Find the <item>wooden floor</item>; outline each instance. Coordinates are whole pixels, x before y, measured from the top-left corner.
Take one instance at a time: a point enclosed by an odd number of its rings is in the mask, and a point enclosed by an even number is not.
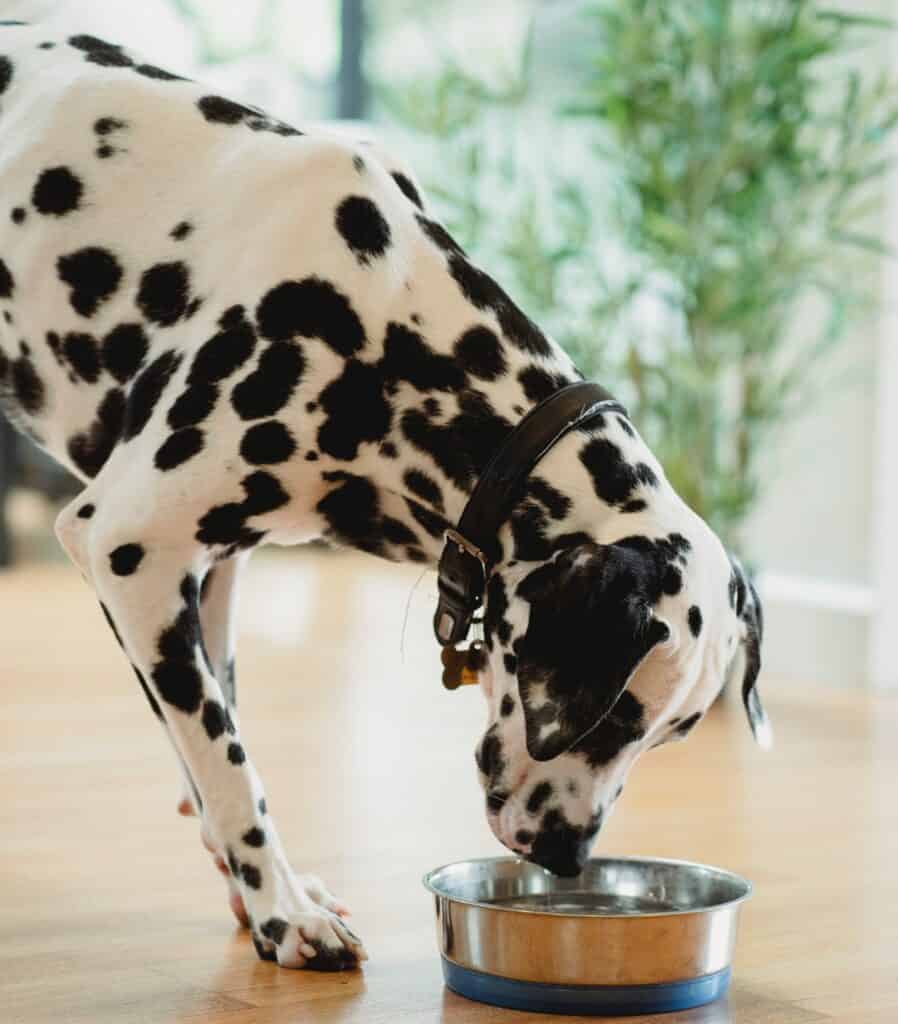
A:
[[[426,869],[453,859],[500,853],[483,819],[471,754],[485,715],[476,691],[443,692],[429,626],[434,584],[427,576],[408,599],[420,572],[351,555],[301,551],[258,557],[245,587],[238,679],[245,739],[267,784],[269,801],[295,865],[322,874],[354,910],[353,925],[365,938],[372,958],[360,971],[334,975],[285,971],[257,960],[247,935],[230,918],[223,885],[201,846],[195,821],[176,817],[177,778],[171,754],[81,579],[65,564],[0,573],[0,672],[3,702],[0,778],[0,1022],[87,1024],[186,1021],[233,1024],[309,1021],[354,1024],[537,1022],[548,1018],[482,1007],[444,990],[436,954],[430,901],[419,882]],[[752,878],[757,894],[745,908],[731,994],[726,1003],[651,1021],[756,1024],[896,1024],[898,1004],[898,700],[840,694],[765,679],[763,691],[777,731],[777,747],[767,756],[754,748],[736,702],[726,701],[685,743],[646,755],[598,843],[600,851],[680,857],[717,863]],[[400,639],[407,601],[410,608],[404,649]]]

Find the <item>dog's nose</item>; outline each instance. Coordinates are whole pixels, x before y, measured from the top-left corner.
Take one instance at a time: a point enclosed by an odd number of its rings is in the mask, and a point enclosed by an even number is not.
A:
[[[589,844],[582,842],[575,845],[563,845],[541,833],[534,841],[530,853],[526,859],[540,865],[559,877],[575,877],[580,874],[589,855]]]
[[[574,877],[580,874],[588,857],[593,840],[601,825],[601,813],[595,815],[585,828],[570,825],[558,811],[553,809],[545,815],[540,829],[533,842],[527,859],[562,877]]]

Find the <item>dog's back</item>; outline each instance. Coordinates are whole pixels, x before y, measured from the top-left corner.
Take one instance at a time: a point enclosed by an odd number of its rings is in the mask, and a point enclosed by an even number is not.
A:
[[[218,329],[223,313],[245,303],[250,315],[267,290],[286,280],[312,276],[341,281],[375,344],[381,339],[393,296],[400,299],[409,262],[402,241],[422,234],[395,229],[414,220],[416,192],[404,176],[390,172],[373,148],[321,130],[309,135],[150,65],[118,47],[82,34],[58,39],[39,26],[0,24],[0,225],[0,400],[15,422],[82,478],[95,476],[110,448],[83,443],[100,418],[116,419],[124,396],[141,369],[174,342],[185,362]],[[343,245],[335,245],[334,211],[347,196],[372,196],[393,230],[383,238],[380,221],[365,222],[365,203],[347,212]],[[390,260],[374,259],[385,243],[391,246]]]

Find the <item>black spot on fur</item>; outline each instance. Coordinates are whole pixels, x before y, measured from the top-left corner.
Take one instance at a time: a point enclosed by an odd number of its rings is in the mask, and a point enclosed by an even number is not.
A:
[[[548,518],[541,507],[528,500],[519,504],[512,512],[509,519],[514,545],[514,558],[525,561],[545,561],[550,558],[553,551],[553,545],[548,536]]]
[[[543,400],[560,388],[564,384],[563,380],[550,374],[543,369],[535,366],[529,366],[519,372],[518,379],[527,398],[532,402],[537,403]]]
[[[189,272],[187,267],[182,261],[156,264],[144,272],[141,279],[136,302],[147,319],[162,326],[170,326],[178,321],[185,314],[189,300]]]
[[[532,815],[536,815],[554,792],[554,788],[551,782],[547,781],[542,781],[535,786],[530,795],[526,803],[526,811]]]
[[[206,120],[210,122],[231,125],[239,123],[248,115],[252,115],[253,111],[247,107],[221,96],[215,95],[207,95],[197,100],[197,105]]]
[[[116,151],[112,146],[104,143],[97,148],[95,152],[97,157],[101,159],[107,159],[114,155]]]
[[[497,732],[497,728],[494,724],[486,733],[482,741],[475,752],[475,760],[479,771],[489,779],[493,779],[501,775],[505,765],[502,741]]]
[[[391,427],[392,411],[383,394],[383,380],[378,368],[354,359],[348,359],[341,374],[320,393],[319,402],[327,416],[319,428],[317,437],[319,450],[336,458],[348,460],[356,458],[360,443],[381,441]]]
[[[42,171],[33,188],[31,200],[36,209],[42,214],[49,215],[62,216],[78,208],[84,189],[83,184],[79,178],[74,175],[68,167],[60,166]]]
[[[234,409],[243,420],[250,420],[273,415],[287,403],[298,385],[305,369],[305,359],[301,349],[293,342],[279,341],[271,344],[261,354],[257,368],[234,387],[231,398]]]
[[[378,534],[379,512],[379,500],[376,488],[366,478],[341,472],[323,473],[324,480],[339,483],[318,502],[316,509],[326,520],[330,530],[339,538],[364,550],[379,552]]]
[[[464,370],[483,380],[493,381],[506,372],[507,364],[499,340],[493,331],[482,325],[470,329],[458,338],[454,347],[455,359]]]
[[[106,393],[98,409],[96,418],[86,432],[75,435],[69,439],[67,446],[69,456],[80,471],[90,478],[95,477],[105,463],[121,436],[125,419],[126,403],[124,392],[119,388],[113,388]]]
[[[398,451],[395,445],[389,441],[384,441],[379,447],[378,451],[382,456],[390,459],[394,459],[398,458]]]
[[[406,380],[421,391],[437,390],[450,392],[460,390],[465,385],[465,374],[453,358],[435,353],[424,341],[421,335],[397,323],[391,322],[387,328],[384,344],[384,355],[381,363],[384,379],[388,381]]]
[[[170,232],[170,237],[176,240],[183,240],[190,234],[193,229],[193,225],[189,222],[183,221],[177,224]]]
[[[618,447],[612,442],[604,438],[597,438],[588,442],[580,452],[579,458],[590,474],[596,494],[603,501],[612,506],[623,506],[630,500],[633,491],[640,486],[657,486],[658,480],[654,472],[647,464],[639,462],[634,465],[627,461]]]
[[[243,764],[246,759],[245,752],[242,746],[238,742],[233,742],[229,744],[227,753],[228,759],[232,764],[237,765]]]
[[[509,794],[506,792],[493,790],[488,793],[486,797],[486,805],[488,809],[494,813],[498,813],[504,806],[507,802]],[[475,760],[477,756],[475,752]]]
[[[248,517],[275,510],[288,502],[289,498],[277,478],[263,471],[257,471],[242,480],[245,496],[242,502],[233,502],[214,507],[200,519],[197,540],[210,545],[226,545],[240,547],[250,547],[259,541],[263,535],[247,527],[245,521]]]
[[[177,467],[187,461],[202,450],[204,436],[202,431],[195,427],[185,427],[172,433],[156,452],[154,461],[157,468],[163,471],[167,471]]]
[[[628,501],[621,507],[620,511],[623,513],[637,513],[643,511],[647,508],[647,503],[642,499],[633,499]]]
[[[21,224],[26,218],[26,210],[22,207],[14,207],[11,212],[11,220],[16,224]]]
[[[697,712],[688,717],[677,725],[675,731],[680,736],[684,736],[689,733],[700,720],[702,717],[702,712]]]
[[[13,77],[14,66],[8,57],[4,56],[0,56],[0,94],[6,91]]]
[[[94,132],[99,135],[104,136],[127,127],[126,122],[113,117],[102,117],[95,121],[93,127]]]
[[[360,263],[367,265],[372,258],[382,256],[390,244],[391,234],[389,226],[378,208],[370,199],[360,196],[350,196],[342,201],[336,211],[335,224],[338,231],[357,258]]]
[[[505,337],[514,345],[526,352],[546,356],[551,355],[551,347],[543,334],[521,311],[493,279],[470,263],[458,252],[450,252],[448,264],[450,273],[457,283],[462,293],[472,305],[481,310],[491,309],[495,314]]]
[[[15,288],[13,276],[4,261],[0,258],[0,298],[10,298]]]
[[[635,437],[635,432],[632,426],[624,416],[618,415],[616,417],[617,421],[626,434],[631,437]]]
[[[570,511],[572,504],[571,500],[542,478],[534,476],[529,479],[527,485],[527,493],[541,503],[548,511],[551,517],[557,520],[564,519]]]
[[[694,637],[698,637],[701,631],[703,620],[702,613],[698,606],[694,605],[689,608],[688,615],[688,622],[691,633]]]
[[[392,172],[391,176],[405,196],[415,205],[420,209],[424,208],[419,194],[413,183],[409,179],[408,177],[400,172]]]
[[[411,515],[425,530],[434,539],[442,539],[447,528],[451,524],[442,516],[436,514],[412,499],[406,498],[405,501]]]
[[[216,385],[206,382],[191,384],[180,394],[171,407],[167,415],[167,422],[174,431],[185,427],[197,425],[207,418],[213,410],[218,396],[218,389]]]
[[[174,373],[180,365],[182,356],[171,349],[164,352],[147,367],[137,378],[129,395],[124,430],[124,440],[130,440],[141,432],[151,417],[156,405]]]
[[[165,628],[160,635],[157,646],[161,660],[153,667],[152,677],[164,701],[191,715],[198,711],[202,702],[202,683],[200,674],[194,663],[196,647],[200,645],[200,629],[197,603],[195,598],[185,606],[171,626]]]
[[[241,865],[240,874],[245,884],[252,889],[257,890],[261,888],[262,881],[260,869],[250,864],[245,863]],[[241,761],[233,763],[243,763]],[[237,745],[231,744],[232,747]]]
[[[242,837],[243,842],[249,846],[257,848],[264,846],[266,839],[264,831],[257,827],[253,827],[246,832]]]
[[[62,352],[78,376],[83,380],[89,383],[95,383],[99,378],[101,369],[100,356],[95,339],[91,335],[84,333],[72,332],[66,335],[62,343]]]
[[[456,254],[463,257],[465,252],[440,224],[419,214],[416,218],[424,233],[443,251],[450,254]]]
[[[263,936],[278,945],[282,943],[288,929],[288,925],[285,920],[277,918],[270,918],[261,925],[259,930]]]
[[[259,810],[261,814],[265,815],[268,812],[266,799],[264,797],[259,799],[258,806]]]
[[[502,717],[508,717],[513,713],[515,705],[514,699],[509,694],[505,694],[500,704],[500,713]]]
[[[503,661],[505,669],[509,674],[514,675],[517,670],[517,659],[515,655],[507,653],[503,656]]]
[[[254,329],[245,318],[242,307],[233,307],[220,321],[222,329],[205,342],[198,350],[192,364],[188,380],[192,382],[219,382],[230,376],[248,360],[255,349],[256,337]]]
[[[101,354],[102,366],[120,383],[125,384],[134,377],[145,359],[149,345],[147,337],[141,325],[137,323],[123,323],[118,325],[107,334],[102,343]]]
[[[177,75],[154,65],[143,63],[134,67],[134,71],[143,76],[152,79],[162,81],[189,81],[182,76]]]
[[[422,471],[415,469],[409,469],[404,473],[403,480],[406,487],[414,494],[440,510],[444,507],[443,495],[438,483],[430,476]]]
[[[121,47],[88,34],[80,34],[68,38],[69,45],[84,52],[86,60],[104,66],[116,66],[125,67],[133,65],[133,61],[124,54]]]
[[[10,364],[10,370],[13,392],[16,400],[23,410],[32,416],[37,414],[42,410],[45,399],[45,390],[43,382],[38,374],[32,361],[28,356],[22,355]]]
[[[331,284],[316,277],[310,277],[300,281],[287,281],[270,290],[259,303],[256,314],[260,332],[272,341],[285,340],[299,336],[320,339],[341,356],[348,357],[359,351],[365,344],[365,334],[360,320],[346,297]]]
[[[418,543],[418,537],[405,524],[394,518],[387,516],[382,516],[380,523],[380,531],[385,541],[392,544],[399,546],[406,544],[415,545]]]
[[[241,480],[241,484],[246,494],[244,501],[244,506],[249,515],[259,515],[276,510],[289,502],[289,496],[284,490],[279,480],[273,474],[258,470]]]
[[[110,553],[110,566],[113,573],[118,576],[122,577],[131,575],[137,570],[145,555],[144,548],[138,543],[128,543],[118,547]]]
[[[445,425],[435,425],[420,410],[410,409],[403,414],[401,422],[403,434],[415,447],[431,456],[445,475],[462,490],[468,490],[474,478],[480,475],[491,457],[511,430],[513,425],[494,411],[485,395],[475,390],[465,390],[458,395],[459,413]]]
[[[484,635],[488,648],[492,650],[494,638],[504,647],[509,643],[511,632],[510,623],[504,618],[508,608],[506,589],[500,574],[494,573],[487,584],[484,617]]]
[[[90,519],[93,515],[95,511],[95,507],[93,504],[87,503],[80,508],[77,513],[77,517],[84,519]]]
[[[113,254],[105,249],[97,247],[86,247],[58,258],[56,266],[59,278],[71,288],[69,300],[74,310],[86,318],[92,316],[97,310],[117,289],[123,276],[122,268]]]
[[[202,720],[203,726],[209,739],[214,741],[224,733],[226,728],[226,713],[224,708],[219,702],[212,700],[206,700],[203,705]]]
[[[277,464],[285,461],[293,455],[296,449],[296,444],[288,429],[280,421],[270,420],[251,427],[245,434],[241,443],[240,452],[243,459],[253,465]]]

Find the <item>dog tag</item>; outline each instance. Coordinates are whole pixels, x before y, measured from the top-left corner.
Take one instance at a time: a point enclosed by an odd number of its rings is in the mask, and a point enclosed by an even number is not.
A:
[[[482,668],[484,657],[479,644],[474,644],[469,648],[460,650],[452,646],[444,646],[441,651],[441,660],[443,665],[442,684],[447,690],[453,690],[465,685],[473,685],[478,683],[478,669]]]

